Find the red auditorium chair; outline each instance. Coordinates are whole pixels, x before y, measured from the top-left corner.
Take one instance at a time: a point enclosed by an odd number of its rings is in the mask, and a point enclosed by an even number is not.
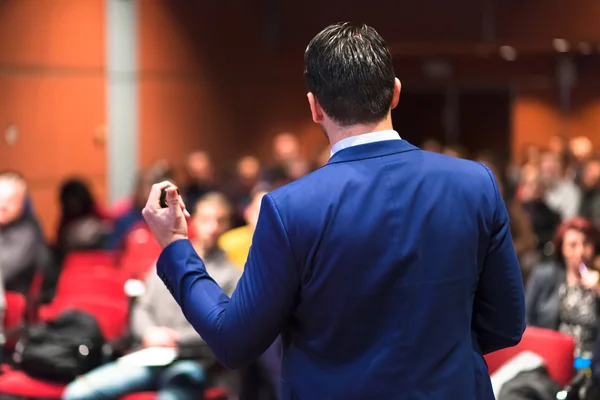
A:
[[[116,266],[116,257],[112,252],[102,251],[82,251],[80,252],[72,252],[67,255],[63,264],[62,273],[64,273],[72,269],[84,269],[95,266],[101,266],[115,268]]]
[[[162,250],[160,246],[153,236],[146,224],[142,222],[137,224],[130,230],[125,239],[124,251],[119,262],[120,269],[131,279],[135,279],[144,280],[150,269],[156,262]]]
[[[6,307],[4,318],[4,328],[7,336],[7,340],[5,344],[5,348],[10,351],[14,350],[18,337],[18,332],[25,322],[26,302],[25,297],[20,293],[9,291],[5,293]]]
[[[488,369],[491,375],[504,364],[512,359],[520,353],[528,351],[536,354],[545,360],[550,377],[565,387],[572,380],[574,373],[574,356],[575,344],[573,338],[567,335],[551,330],[532,327],[528,327],[525,331],[522,340],[517,346],[505,349],[489,354],[484,357],[488,366]]]
[[[112,301],[105,298],[81,297],[66,299],[53,304],[51,309],[44,314],[40,313],[40,318],[43,320],[54,318],[64,311],[71,309],[75,309],[87,312],[96,317],[104,336],[107,341],[112,341],[118,339],[124,334],[128,321],[129,304],[125,299],[119,301],[115,300]]]

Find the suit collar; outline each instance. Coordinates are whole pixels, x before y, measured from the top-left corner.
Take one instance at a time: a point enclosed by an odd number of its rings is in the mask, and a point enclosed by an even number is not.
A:
[[[411,144],[405,140],[386,140],[371,143],[363,144],[342,149],[337,152],[332,156],[327,164],[332,164],[365,159],[416,150],[420,150],[419,148]]]

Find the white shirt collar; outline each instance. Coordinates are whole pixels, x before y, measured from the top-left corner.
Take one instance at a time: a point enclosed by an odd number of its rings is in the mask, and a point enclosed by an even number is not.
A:
[[[334,144],[331,149],[331,156],[343,149],[364,144],[372,143],[381,141],[392,140],[401,140],[400,134],[394,130],[386,130],[384,131],[380,131],[358,135],[345,138]]]

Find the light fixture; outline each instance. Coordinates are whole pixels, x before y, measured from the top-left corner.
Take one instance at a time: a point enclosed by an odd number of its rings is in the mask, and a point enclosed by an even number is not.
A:
[[[586,42],[580,42],[578,45],[579,50],[582,54],[587,55],[591,54],[592,52],[592,47],[590,43]]]
[[[554,39],[553,41],[553,45],[556,51],[559,52],[563,53],[569,51],[569,44],[567,40],[563,39]]]
[[[505,45],[506,46],[501,46],[499,49],[499,53],[502,58],[507,61],[515,61],[517,57],[517,52],[515,48],[514,47]]]

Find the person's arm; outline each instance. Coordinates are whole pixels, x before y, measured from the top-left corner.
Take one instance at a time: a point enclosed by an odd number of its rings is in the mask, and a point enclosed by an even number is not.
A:
[[[298,266],[285,228],[274,201],[267,194],[263,199],[259,218],[245,270],[231,299],[223,291],[208,274],[203,263],[188,240],[178,240],[165,247],[158,261],[158,273],[181,307],[187,319],[208,344],[219,361],[228,368],[235,369],[254,360],[267,349],[286,325],[294,309],[300,284]]]
[[[34,262],[38,256],[37,247],[41,245],[41,241],[34,226],[30,224],[14,227],[15,231],[10,233],[10,241],[7,246],[0,251],[0,269],[1,267],[4,282],[10,282],[16,276],[23,272],[24,269],[29,267],[34,266]]]
[[[496,202],[489,245],[475,296],[472,326],[482,354],[485,354],[518,344],[525,329],[525,303],[523,283],[519,263],[514,248],[510,230],[508,213],[499,193],[496,181],[490,171],[486,168],[492,182]]]

